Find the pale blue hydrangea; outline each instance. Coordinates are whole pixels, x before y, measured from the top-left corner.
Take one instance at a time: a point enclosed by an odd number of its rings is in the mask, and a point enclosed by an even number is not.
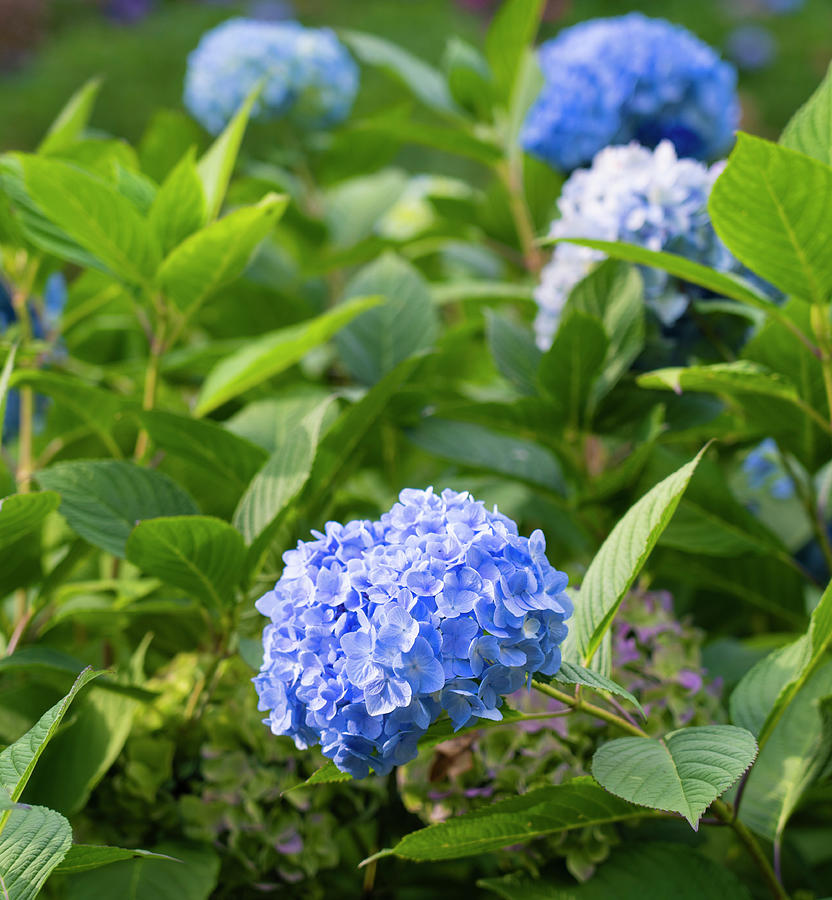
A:
[[[306,28],[295,22],[268,22],[251,19],[236,18],[228,20],[205,34],[189,57],[184,90],[184,104],[198,121],[211,133],[220,132],[254,88],[262,83],[262,91],[254,107],[253,116],[261,121],[286,117],[303,127],[322,128],[336,124],[348,116],[358,90],[359,72],[355,62],[331,30]]]
[[[726,41],[726,52],[739,68],[748,71],[756,71],[767,68],[774,62],[778,51],[777,39],[771,30],[761,25],[755,24],[746,24],[735,27],[729,34]]]
[[[665,139],[671,140],[681,156],[713,160],[729,148],[740,117],[735,70],[711,48],[679,25],[633,13],[620,17],[590,20],[567,29],[541,46],[539,56],[545,86],[527,115],[520,140],[525,150],[565,172],[588,163],[601,148],[634,140],[652,148]]]
[[[627,146],[610,147],[597,154],[590,168],[576,170],[565,183],[558,204],[560,218],[553,222],[549,234],[554,238],[573,237],[633,243],[655,251],[673,252],[722,272],[739,272],[742,268],[716,235],[707,212],[708,195],[724,164],[718,163],[709,168],[697,161],[678,158],[671,142],[663,141],[654,151],[633,143]],[[539,309],[535,324],[537,343],[544,350],[551,345],[565,303],[572,289],[605,256],[602,252],[568,243],[557,244],[550,261],[544,268],[535,295]],[[684,314],[689,301],[683,283],[658,269],[641,266],[647,304],[665,327],[673,324]]]
[[[794,483],[784,468],[778,453],[777,443],[771,438],[767,438],[751,450],[743,462],[742,467],[747,479],[749,487],[755,491],[766,491],[775,499],[783,500],[792,498],[795,493]]]
[[[311,540],[284,554],[285,570],[274,588],[257,601],[257,609],[271,620],[263,632],[264,659],[260,674],[254,680],[267,723],[275,734],[291,736],[300,749],[318,744],[340,769],[357,777],[386,772],[415,758],[418,740],[444,709],[457,730],[479,718],[500,720],[502,697],[520,688],[536,672],[553,675],[561,663],[560,647],[573,606],[565,592],[568,577],[548,564],[542,532],[520,538],[514,522],[463,493],[447,490],[437,495],[430,489],[402,491],[398,502],[377,521],[331,522]]]

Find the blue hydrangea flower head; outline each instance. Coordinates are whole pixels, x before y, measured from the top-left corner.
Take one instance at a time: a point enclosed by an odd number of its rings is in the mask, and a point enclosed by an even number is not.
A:
[[[262,91],[254,107],[253,117],[263,121],[287,117],[304,127],[321,128],[332,126],[348,116],[358,90],[359,72],[355,62],[331,30],[305,28],[296,22],[272,22],[253,19],[236,18],[228,20],[206,33],[189,57],[184,90],[184,105],[209,132],[219,133],[255,87],[262,84]]]
[[[713,50],[681,26],[633,12],[625,16],[587,21],[568,28],[540,47],[539,58],[545,85],[528,114],[520,137],[523,149],[565,172],[589,162],[604,147],[635,141],[652,148],[665,139],[671,140],[680,155],[704,160],[717,158],[729,148],[740,117],[735,70]]]
[[[707,202],[712,185],[723,168],[722,162],[709,167],[695,160],[679,159],[671,141],[663,141],[653,151],[637,144],[607,148],[596,155],[590,168],[575,170],[564,185],[558,204],[560,215],[549,228],[552,238],[577,237],[633,243],[655,251],[673,252],[722,272],[742,272],[742,268],[716,235],[708,215]],[[535,324],[538,345],[545,350],[551,345],[564,305],[572,289],[605,255],[599,251],[567,243],[557,244],[550,262],[544,267],[535,296],[539,309]],[[653,267],[641,267],[647,304],[664,326],[671,326],[684,314],[689,301],[682,282]]]
[[[264,659],[260,673],[254,680],[266,722],[275,734],[291,736],[300,749],[316,745],[343,771],[362,778],[371,770],[382,775],[416,757],[418,740],[444,710],[457,730],[479,718],[500,720],[502,698],[521,687],[536,672],[553,675],[561,665],[560,651],[572,605],[565,591],[568,577],[548,564],[542,532],[521,537],[514,522],[465,494],[446,489],[440,495],[428,490],[403,490],[397,503],[377,521],[329,522],[323,532],[284,554],[285,570],[274,588],[257,601],[257,609],[270,619],[263,632]]]
[[[755,71],[767,68],[773,63],[777,55],[778,49],[777,40],[772,31],[762,25],[754,24],[746,24],[735,27],[729,34],[726,41],[726,52],[739,68],[748,71]]]

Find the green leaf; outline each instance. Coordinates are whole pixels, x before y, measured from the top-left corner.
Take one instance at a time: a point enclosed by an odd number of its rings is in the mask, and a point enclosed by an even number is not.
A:
[[[339,183],[328,189],[324,195],[324,216],[332,243],[336,249],[349,249],[372,235],[378,222],[399,199],[407,186],[408,179],[405,173],[398,169],[383,169],[377,172],[352,178]]]
[[[268,193],[257,205],[237,209],[192,235],[174,249],[164,261],[158,275],[159,286],[186,316],[191,316],[207,298],[239,276],[247,266],[254,252],[286,208],[287,197]]]
[[[417,98],[428,107],[441,114],[455,116],[460,113],[452,97],[447,82],[440,72],[399,46],[372,34],[351,30],[339,32],[342,39],[363,64],[383,69],[402,83]]]
[[[203,188],[195,163],[196,149],[191,148],[168,175],[157,192],[148,214],[150,225],[154,228],[163,254],[167,254],[184,240],[199,229],[205,220],[205,209],[206,203]]]
[[[832,236],[832,223],[828,211],[832,198],[832,169],[816,160],[764,140],[740,133],[725,170],[716,181],[710,195],[709,210],[716,233],[737,258],[755,272],[785,292],[815,302],[826,302],[832,289],[832,261],[828,249]]]
[[[721,393],[731,396],[747,394],[758,394],[798,402],[797,389],[788,379],[757,364],[743,359],[731,362],[710,365],[661,369],[638,376],[637,383],[643,388],[671,390],[678,394],[685,390]]]
[[[832,645],[832,582],[830,582],[812,614],[807,633],[791,645],[775,651],[752,668],[738,685],[731,699],[732,717],[756,733],[762,751],[791,702],[824,660],[827,651]]]
[[[0,895],[9,900],[31,900],[37,896],[47,879],[66,854],[72,842],[72,832],[69,822],[59,813],[43,807],[32,807],[24,811],[20,810],[12,812],[0,837]]]
[[[611,693],[627,700],[635,706],[643,718],[647,718],[645,711],[634,695],[618,684],[600,673],[588,668],[583,667],[563,660],[560,667],[552,678],[555,681],[566,684],[579,684],[606,693]]]
[[[446,73],[449,89],[454,100],[466,110],[476,113],[482,118],[486,118],[494,97],[494,78],[486,59],[474,46],[452,35],[447,42],[443,58],[443,67]]]
[[[244,392],[287,369],[298,361],[312,349],[329,340],[333,335],[356,317],[382,302],[376,297],[356,297],[312,319],[267,334],[249,343],[214,366],[205,380],[196,405],[195,415],[202,416]]]
[[[234,605],[234,590],[242,580],[245,558],[245,546],[240,533],[229,524],[219,519],[205,516],[175,516],[149,519],[138,524],[127,541],[126,554],[128,560],[144,572],[182,590],[203,603],[216,615]]]
[[[505,102],[510,98],[517,78],[524,52],[533,44],[544,5],[544,0],[505,0],[493,20],[486,35],[485,48],[486,57],[493,73],[498,94]]]
[[[93,78],[85,83],[69,100],[50,127],[38,148],[38,154],[51,155],[59,154],[78,140],[86,127],[90,117],[101,86],[101,78]]]
[[[223,131],[198,162],[197,171],[203,187],[205,200],[205,221],[211,221],[216,218],[222,205],[253,106],[261,90],[259,85],[251,93]]]
[[[784,146],[808,156],[812,157],[828,165],[832,163],[832,68],[830,68],[818,88],[800,109],[794,114],[781,135],[780,143]]]
[[[425,146],[476,161],[486,166],[493,166],[499,162],[502,157],[500,149],[492,142],[484,140],[458,128],[429,125],[411,118],[404,118],[398,115],[387,115],[361,120],[352,124],[351,129],[356,132],[371,133],[376,135],[382,140],[396,141]]]
[[[19,344],[15,342],[7,354],[0,377],[0,443],[2,443],[3,433],[5,425],[5,416],[9,385]]]
[[[751,900],[751,895],[745,885],[724,865],[714,861],[683,844],[663,844],[652,841],[622,845],[613,849],[609,859],[601,864],[590,880],[577,885],[571,880],[561,885],[552,883],[542,878],[531,879],[524,875],[512,875],[502,878],[481,879],[476,883],[508,900],[614,900],[695,900]]]
[[[392,854],[412,860],[434,860],[459,858],[489,852],[499,848],[532,840],[542,836],[580,828],[598,826],[624,820],[648,817],[652,814],[610,795],[589,778],[583,777],[563,784],[537,789],[521,795],[410,833],[384,855]]]
[[[73,844],[55,870],[55,874],[74,874],[99,868],[113,863],[136,858],[150,858],[178,862],[174,857],[139,849],[127,849],[118,847],[81,844]]]
[[[129,282],[148,284],[153,277],[161,261],[161,252],[156,236],[132,203],[109,183],[75,166],[62,161],[24,155],[23,164],[26,186],[33,199],[51,221],[64,231],[82,247],[98,259],[116,276]]]
[[[36,764],[57,730],[69,706],[80,690],[88,683],[102,673],[88,667],[79,674],[68,694],[44,714],[32,728],[0,754],[0,785],[14,803],[19,799],[34,770]]]
[[[49,513],[58,508],[60,501],[59,494],[52,492],[37,492],[25,494],[14,494],[0,500],[0,548],[5,548],[39,526]]]
[[[451,303],[471,301],[502,300],[515,300],[524,301],[530,304],[534,304],[534,287],[527,285],[509,282],[500,282],[488,280],[456,280],[448,282],[431,283],[430,287],[433,300],[436,305],[443,306]]]
[[[210,420],[199,420],[165,411],[142,411],[136,415],[156,446],[187,461],[193,466],[233,484],[238,491],[242,492],[268,457],[267,453],[255,444]]]
[[[261,470],[254,478],[235,511],[233,521],[247,542],[254,545],[252,553],[259,555],[276,524],[287,507],[303,488],[311,473],[323,420],[329,406],[329,399],[318,405],[294,427],[286,432],[282,441]]]
[[[437,456],[452,460],[467,468],[479,468],[500,473],[515,479],[546,488],[558,494],[565,493],[565,485],[560,464],[547,448],[530,441],[501,434],[480,425],[432,417],[425,420],[416,428],[407,432],[407,436],[414,444]]]
[[[536,395],[536,377],[542,354],[535,343],[533,335],[528,328],[501,314],[490,310],[486,310],[486,333],[488,344],[498,370],[522,392],[531,395]]]
[[[818,779],[832,756],[832,662],[827,662],[808,679],[785,711],[759,755],[745,784],[740,809],[740,819],[759,834],[772,841],[780,837],[807,788]]]
[[[73,530],[92,544],[119,557],[125,557],[127,539],[138,521],[161,516],[188,515],[197,514],[198,510],[192,499],[165,474],[124,461],[98,460],[60,463],[38,473],[37,478],[41,485],[60,494],[62,499],[60,510]]]
[[[757,753],[757,746],[752,733],[729,724],[686,728],[673,732],[661,740],[644,737],[621,738],[602,745],[592,759],[592,773],[601,785],[614,794],[630,802],[654,809],[677,812],[684,816],[696,831],[701,817],[710,804],[740,778],[753,762]]]
[[[567,655],[570,661],[580,659],[586,667],[600,647],[624,597],[631,587],[672,516],[702,456],[703,450],[696,458],[656,485],[633,506],[617,524],[603,544],[590,565],[581,585],[580,602],[576,605],[574,620],[570,626],[567,648],[575,656]],[[596,668],[602,675],[609,676],[609,656],[605,653]]]
[[[542,357],[538,374],[538,378],[542,388],[560,411],[565,423],[577,428],[590,419],[589,401],[596,381],[606,358],[609,343],[603,324],[599,319],[578,310],[573,310],[562,319],[551,347]]]
[[[438,328],[438,316],[432,303],[428,283],[413,266],[393,253],[387,253],[358,272],[350,281],[345,291],[345,302],[356,297],[379,295],[385,298],[385,303],[354,319],[337,335],[336,342],[340,355],[355,378],[366,384],[374,384],[406,358],[433,345]]]

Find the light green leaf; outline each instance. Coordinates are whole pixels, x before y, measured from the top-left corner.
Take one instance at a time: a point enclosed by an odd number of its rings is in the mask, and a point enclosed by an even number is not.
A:
[[[498,370],[522,392],[531,395],[537,395],[536,377],[542,354],[536,345],[532,333],[528,328],[501,314],[487,309],[486,314],[486,333],[488,344]]]
[[[631,587],[672,516],[702,456],[703,450],[696,458],[656,485],[633,506],[617,524],[592,561],[582,582],[573,622],[570,626],[566,658],[574,662],[579,659],[587,667],[601,645],[624,597]],[[595,667],[602,675],[609,676],[609,654],[605,654]]]
[[[85,83],[69,100],[50,127],[38,148],[38,154],[51,155],[59,154],[78,140],[86,127],[90,117],[102,83],[100,78],[93,78]]]
[[[832,169],[815,160],[781,146],[741,133],[725,168],[710,193],[709,210],[714,227],[721,239],[741,262],[785,292],[815,302],[826,302],[832,290],[832,261],[828,249],[832,236],[832,219],[827,215],[832,199]]]
[[[9,900],[33,900],[39,893],[47,879],[66,854],[72,842],[72,832],[69,822],[59,813],[43,807],[32,807],[27,810],[18,810],[11,813],[5,827],[0,835],[0,896]]]
[[[388,115],[366,119],[353,123],[352,130],[365,133],[370,132],[378,136],[380,140],[389,140],[425,146],[476,161],[486,166],[493,166],[501,160],[500,148],[490,141],[484,140],[458,128],[435,126],[410,118]]]
[[[0,548],[5,548],[39,526],[49,513],[58,508],[60,501],[59,494],[52,492],[36,492],[25,494],[14,494],[0,500]]]
[[[155,234],[131,202],[106,181],[66,162],[34,156],[22,156],[26,187],[32,198],[49,219],[108,268],[116,276],[129,282],[147,284],[154,276],[161,260],[161,252]]]
[[[339,249],[349,248],[371,236],[378,222],[384,215],[400,198],[408,183],[408,176],[401,170],[387,168],[377,172],[352,178],[341,182],[328,189],[324,195],[324,216],[333,245]]]
[[[551,347],[543,356],[540,363],[538,378],[542,388],[563,416],[563,424],[579,427],[590,419],[589,401],[607,355],[609,342],[602,321],[575,308],[562,319]]]
[[[341,304],[315,318],[269,333],[249,343],[214,366],[205,380],[196,405],[195,415],[202,416],[237,396],[285,370],[297,362],[312,349],[324,343],[353,319],[381,302],[378,297],[358,297]]]
[[[355,378],[366,384],[374,384],[406,358],[433,345],[438,328],[438,317],[432,302],[427,282],[413,266],[393,253],[386,253],[358,272],[350,281],[345,291],[345,303],[355,297],[378,295],[385,298],[385,303],[354,319],[337,335],[336,342],[340,355]]]
[[[710,804],[729,788],[752,765],[757,753],[757,746],[752,734],[744,729],[728,725],[715,725],[680,729],[660,740],[646,737],[631,737],[614,740],[601,746],[592,759],[592,774],[604,788],[627,801],[654,809],[677,812],[684,816],[696,831],[701,817]]]
[[[604,693],[611,693],[625,699],[634,705],[642,716],[646,719],[646,713],[635,696],[620,685],[598,672],[564,660],[559,669],[551,679],[563,684],[579,684]]]
[[[472,45],[454,35],[447,40],[443,60],[443,65],[452,97],[466,110],[476,113],[485,118],[494,99],[494,78],[487,61],[480,51]]]
[[[211,221],[216,218],[222,205],[253,106],[261,90],[259,85],[251,93],[223,131],[198,162],[197,169],[203,187],[205,199],[205,221]]]
[[[528,285],[506,282],[499,282],[488,280],[456,280],[452,281],[430,284],[431,294],[435,305],[442,306],[457,302],[497,300],[515,300],[524,301],[530,304],[534,304],[534,288]]]
[[[205,516],[175,516],[149,519],[139,523],[129,536],[126,548],[126,558],[144,572],[182,590],[201,601],[213,614],[218,615],[235,604],[234,590],[242,579],[245,559],[245,549],[243,539],[237,530],[222,520]]]
[[[197,171],[195,160],[196,150],[191,148],[168,175],[157,192],[148,214],[150,225],[154,228],[163,254],[167,255],[184,240],[199,229],[205,220],[205,209],[206,203],[201,180]]]
[[[19,344],[15,342],[7,354],[0,377],[0,442],[2,442],[3,432],[5,425],[5,415],[8,393],[10,379],[13,371],[15,359]]]
[[[700,900],[751,900],[751,895],[745,885],[725,866],[708,858],[683,844],[663,844],[651,841],[629,844],[614,848],[609,860],[601,864],[590,880],[577,885],[571,879],[561,885],[552,883],[542,878],[531,879],[524,875],[512,875],[502,878],[481,879],[477,884],[494,892],[506,900],[614,900]]]
[[[828,165],[832,163],[832,68],[829,69],[818,88],[800,109],[794,114],[781,135],[780,143],[784,146],[818,160]]]
[[[99,868],[113,863],[136,858],[150,858],[178,862],[175,858],[167,855],[139,849],[127,849],[118,847],[81,844],[73,844],[55,870],[55,874],[74,874]]]
[[[506,846],[533,840],[542,836],[587,827],[598,826],[624,820],[648,817],[653,814],[610,795],[589,778],[578,778],[566,783],[542,788],[494,804],[464,815],[455,816],[443,823],[411,832],[383,855],[393,854],[412,860],[454,859],[488,852]]]
[[[32,728],[0,754],[0,784],[14,803],[19,799],[33,772],[37,762],[57,730],[69,706],[80,690],[88,683],[102,673],[88,667],[79,674],[68,694],[44,714]],[[6,820],[5,813],[0,822]]]
[[[198,509],[189,495],[165,474],[124,461],[98,460],[60,463],[38,473],[37,478],[42,487],[59,492],[62,499],[60,510],[73,530],[92,544],[119,557],[125,557],[127,539],[138,521],[161,516],[187,515],[198,514]]]
[[[157,278],[162,290],[186,316],[192,315],[209,296],[238,277],[243,271],[260,243],[271,230],[277,219],[286,208],[287,198],[268,193],[257,205],[237,209],[187,238],[172,251],[162,264]]]
[[[523,54],[534,42],[544,5],[543,0],[505,0],[493,20],[486,35],[485,48],[486,57],[493,73],[498,94],[506,101],[510,98],[520,69]]]
[[[427,106],[440,114],[457,116],[459,111],[451,95],[447,82],[440,72],[399,46],[373,34],[350,30],[339,32],[342,39],[363,64],[383,69],[403,83],[411,93]]]
[[[637,383],[643,388],[671,390],[678,394],[685,390],[722,393],[730,395],[757,394],[798,402],[797,389],[788,379],[757,364],[743,359],[732,362],[709,365],[660,369],[638,377]]]
[[[486,469],[535,485],[542,486],[558,494],[566,492],[560,464],[548,449],[530,441],[502,434],[480,425],[432,417],[425,420],[417,427],[407,433],[408,438],[419,447],[437,456],[455,461],[465,467]]]

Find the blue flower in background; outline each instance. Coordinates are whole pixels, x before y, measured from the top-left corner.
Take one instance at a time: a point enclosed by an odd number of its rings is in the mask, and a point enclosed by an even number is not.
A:
[[[739,68],[750,71],[754,71],[766,68],[774,62],[777,54],[777,41],[773,33],[768,29],[760,25],[749,24],[735,27],[729,34],[726,43],[726,53],[736,63]]]
[[[742,467],[747,477],[749,487],[755,491],[767,490],[773,498],[782,500],[789,499],[795,495],[795,489],[793,481],[785,471],[779,458],[777,444],[773,439],[767,438],[749,452],[744,461]]]
[[[554,675],[561,663],[560,647],[573,606],[564,592],[568,577],[548,564],[542,532],[521,538],[514,522],[465,494],[447,490],[438,495],[429,490],[403,490],[397,503],[377,521],[329,522],[323,532],[284,554],[285,569],[275,588],[257,601],[257,609],[271,620],[263,632],[264,662],[255,683],[266,722],[275,734],[292,736],[299,749],[320,744],[325,755],[355,777],[386,773],[416,757],[418,739],[444,710],[458,730],[478,717],[499,720],[502,697],[520,688],[535,671]]]
[[[560,216],[551,226],[550,237],[577,237],[633,243],[651,250],[673,252],[722,272],[742,272],[742,267],[721,242],[711,224],[707,209],[709,193],[724,164],[708,167],[694,160],[677,158],[673,145],[667,140],[653,150],[634,144],[604,149],[594,159],[591,168],[577,170],[567,179],[558,202]],[[550,262],[544,267],[535,296],[539,309],[535,324],[538,345],[545,350],[551,345],[565,303],[573,287],[605,256],[600,251],[565,243],[556,246]],[[684,313],[690,300],[682,282],[655,268],[641,267],[647,304],[664,326],[673,325]]]
[[[219,133],[255,87],[262,84],[262,91],[254,107],[253,117],[262,121],[286,117],[304,127],[322,128],[334,125],[348,116],[358,90],[359,72],[355,62],[331,30],[305,28],[296,22],[269,22],[235,17],[206,33],[189,57],[184,90],[184,105],[209,132]]]
[[[651,148],[668,138],[681,156],[706,160],[718,157],[729,148],[740,117],[735,70],[712,49],[682,27],[637,13],[619,17],[587,21],[569,28],[541,46],[539,56],[545,86],[527,115],[520,138],[525,150],[565,172],[588,163],[604,147],[636,141]]]

